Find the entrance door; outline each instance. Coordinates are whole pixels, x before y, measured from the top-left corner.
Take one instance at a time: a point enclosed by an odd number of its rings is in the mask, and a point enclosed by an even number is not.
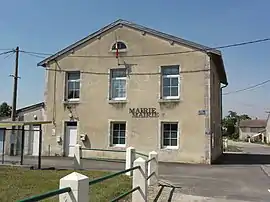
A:
[[[33,133],[33,140],[32,155],[34,156],[38,156],[39,154],[39,137],[40,133],[39,129],[40,131],[40,127],[38,124],[37,126],[33,126],[32,128],[33,132],[32,135]]]
[[[75,146],[77,142],[77,122],[66,122],[65,139],[65,154],[70,157],[72,157],[74,156],[74,152]]]
[[[0,128],[0,154],[3,154],[4,150],[4,140],[5,130],[2,128]]]

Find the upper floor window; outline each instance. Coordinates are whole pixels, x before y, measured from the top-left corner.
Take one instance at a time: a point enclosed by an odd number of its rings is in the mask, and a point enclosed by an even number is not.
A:
[[[161,84],[162,82],[161,94],[163,99],[178,99],[180,95],[180,80],[179,67],[178,65],[174,65],[172,66],[162,66],[161,69],[162,78]]]
[[[126,98],[126,83],[127,79],[126,74],[126,70],[125,68],[122,68],[118,69],[111,69],[110,75],[111,79],[110,80],[110,98],[113,100],[125,100]]]
[[[125,52],[127,49],[127,47],[125,43],[120,41],[119,41],[115,43],[114,43],[111,48],[111,51],[115,52],[118,48],[119,53],[120,52]]]
[[[79,71],[75,71],[73,72],[67,72],[66,75],[66,99],[69,100],[78,100],[80,96],[80,73]]]

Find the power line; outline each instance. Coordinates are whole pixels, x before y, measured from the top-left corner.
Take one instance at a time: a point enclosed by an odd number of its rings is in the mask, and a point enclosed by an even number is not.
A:
[[[15,51],[14,50],[10,50],[10,51],[1,52],[0,55],[1,57],[1,55],[5,55],[10,53],[14,53]]]
[[[129,71],[127,67],[127,69],[127,76],[132,75],[148,75],[146,76],[155,75],[161,75],[161,72],[146,72],[136,73],[132,73],[128,72]],[[110,75],[110,73],[106,72],[102,72],[86,71],[81,71],[79,72],[83,74],[100,75]],[[191,70],[181,71],[179,72],[180,74],[185,73],[194,73],[201,72],[210,71],[210,69],[199,69],[195,70]],[[69,72],[68,70],[56,69],[49,68],[45,68],[45,70],[49,71],[64,72]]]
[[[213,50],[229,48],[233,47],[237,47],[247,45],[258,43],[260,43],[270,41],[270,38],[263,38],[265,39],[261,39],[249,41],[238,43],[231,44],[220,46],[215,47],[211,48],[207,48],[195,50],[182,51],[174,52],[155,53],[149,54],[142,54],[136,55],[122,56],[125,57],[143,57],[160,56],[167,55],[182,54],[195,52],[204,51],[209,51]],[[66,57],[71,57],[90,58],[113,58],[116,56],[108,55],[70,55]],[[44,53],[40,52],[28,51],[20,50],[20,52],[25,53],[26,53],[35,57],[41,56],[39,57],[46,56],[51,56],[55,54]]]
[[[8,51],[13,50],[15,49],[9,48],[0,48],[0,51]]]
[[[225,95],[233,94],[245,91],[254,89],[255,88],[260,87],[270,82],[270,78],[269,80],[264,81],[254,85],[241,89],[225,93],[222,94]]]
[[[10,57],[10,56],[14,55],[15,52],[12,52],[8,54],[3,58],[6,59]]]

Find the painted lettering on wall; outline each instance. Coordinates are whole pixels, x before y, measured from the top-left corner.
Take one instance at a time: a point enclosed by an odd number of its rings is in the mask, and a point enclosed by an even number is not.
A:
[[[154,118],[159,117],[159,113],[156,110],[156,108],[129,108],[129,113],[132,114],[133,119],[134,118]]]

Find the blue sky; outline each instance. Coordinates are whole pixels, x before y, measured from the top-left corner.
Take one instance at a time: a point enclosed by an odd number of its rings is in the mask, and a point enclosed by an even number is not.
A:
[[[78,1],[70,0],[26,0],[22,1],[14,0],[0,0],[0,49],[7,48],[14,48],[18,46],[24,50],[49,53],[53,53],[78,40],[119,18],[128,20],[168,33],[212,47],[257,39],[270,37],[270,28],[269,24],[270,14],[270,1],[266,0],[255,1],[239,0],[229,0],[223,1],[209,0],[205,1],[195,0],[174,0],[166,1],[158,0],[136,1],[82,0]],[[270,42],[222,50],[229,82],[229,86],[223,92],[227,92],[236,90],[270,79]],[[20,53],[20,74],[18,98],[18,107],[29,105],[43,100],[44,84],[44,70],[36,65],[40,59]],[[229,110],[233,110],[262,118],[266,117],[265,111],[270,109],[270,83],[253,90],[224,96],[224,113]],[[1,71],[0,75],[1,87],[0,102],[6,101],[11,104],[13,79],[8,75],[13,74],[15,55],[8,57],[0,55],[0,65]]]

